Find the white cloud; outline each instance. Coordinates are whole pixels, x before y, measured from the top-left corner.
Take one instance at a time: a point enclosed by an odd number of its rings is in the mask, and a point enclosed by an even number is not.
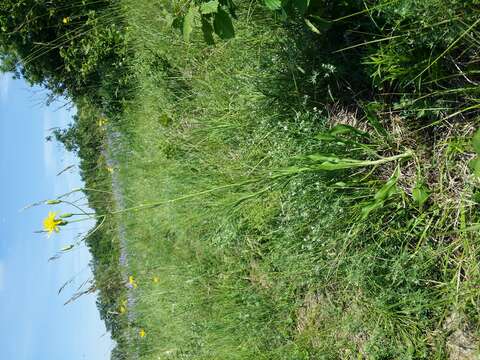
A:
[[[5,73],[2,74],[0,74],[0,100],[3,104],[4,103],[8,100],[10,84],[11,82],[11,74]]]

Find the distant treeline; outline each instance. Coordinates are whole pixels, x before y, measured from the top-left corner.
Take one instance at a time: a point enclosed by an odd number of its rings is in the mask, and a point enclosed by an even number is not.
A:
[[[111,181],[105,158],[105,117],[119,112],[122,103],[126,98],[127,73],[126,69],[127,49],[124,38],[123,24],[119,11],[117,0],[60,0],[50,1],[28,0],[2,0],[0,6],[0,71],[13,73],[15,77],[24,79],[32,85],[39,85],[49,90],[48,103],[60,96],[65,97],[78,109],[68,129],[55,129],[49,140],[55,138],[64,144],[67,150],[76,152],[81,160],[80,165],[81,176],[87,189],[110,191]],[[119,265],[119,250],[114,224],[108,223],[85,237],[93,257],[91,264],[95,279],[93,288],[98,291],[98,306],[101,317],[121,347],[119,316],[116,316],[124,288]],[[113,208],[111,196],[103,192],[85,190],[90,207],[99,213],[105,213]]]

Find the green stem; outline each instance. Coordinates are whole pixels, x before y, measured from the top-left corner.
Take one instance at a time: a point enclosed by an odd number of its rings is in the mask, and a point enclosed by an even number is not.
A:
[[[246,185],[260,181],[257,179],[252,179],[237,183],[225,185],[210,189],[182,196],[174,199],[143,204],[115,211],[105,214],[97,215],[92,213],[74,214],[72,215],[85,215],[89,217],[70,221],[68,222],[71,223],[85,221],[94,218],[103,218],[104,221],[107,215],[115,215],[123,213],[145,210],[172,203],[212,193],[221,190]],[[399,160],[399,159],[411,157],[414,153],[410,150],[405,152],[405,153],[376,160],[368,161],[361,161],[349,159],[350,163],[345,163],[345,168],[363,167],[379,165],[389,162]],[[314,167],[308,168],[300,168],[286,173],[278,174],[271,176],[269,180],[274,180],[281,177],[300,173],[309,171],[311,172],[320,170]],[[259,193],[266,191],[267,188]]]
[[[445,55],[465,36],[472,30],[480,23],[480,19],[478,19],[468,28],[454,41],[432,62],[421,72],[412,80],[410,81],[412,82],[419,78],[421,76],[427,71],[435,64]]]
[[[81,211],[81,214],[79,215],[83,215],[87,216],[92,215],[92,213],[88,213],[83,210],[82,208],[75,204],[69,201],[64,200],[60,200],[61,202],[71,206],[77,209],[77,210]],[[71,214],[74,215],[78,215],[76,214]]]
[[[400,159],[412,157],[414,153],[410,150],[407,151],[401,154],[376,160],[368,161],[362,161],[357,164],[353,165],[356,167],[362,167],[367,166],[380,165],[389,162],[395,161]]]
[[[115,211],[110,213],[110,215],[120,214],[125,212],[136,211],[153,208],[175,202],[207,194],[220,190],[244,185],[258,181],[256,180],[248,180],[243,182],[232,184],[230,184],[210,189],[186,195],[173,199],[165,201],[156,202],[144,204]]]
[[[293,168],[289,169],[285,172],[276,176],[278,177],[285,176],[307,172],[332,171],[342,170],[356,168],[373,166],[377,166],[386,163],[406,158],[412,157],[414,153],[410,150],[398,155],[387,157],[382,158],[378,160],[363,160],[365,161],[350,159],[339,159],[338,166],[334,168],[329,168],[321,167],[327,164],[334,164],[334,163],[327,161],[314,165],[307,167],[297,168]]]
[[[93,219],[104,218],[108,215],[104,214],[100,214],[100,215],[95,214],[91,214],[89,217],[78,219],[71,220],[67,220],[68,225],[69,224],[72,223],[76,223]],[[75,215],[84,215],[82,214],[72,214]]]

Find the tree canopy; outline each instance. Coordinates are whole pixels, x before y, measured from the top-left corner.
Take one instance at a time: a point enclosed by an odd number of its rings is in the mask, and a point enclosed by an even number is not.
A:
[[[31,84],[42,85],[51,91],[53,95],[66,95],[72,98],[89,92],[97,88],[102,79],[104,69],[109,68],[120,62],[123,41],[122,37],[121,24],[111,1],[101,0],[58,0],[54,1],[36,0],[3,0],[0,4],[0,70],[12,72],[18,77],[22,77]]]

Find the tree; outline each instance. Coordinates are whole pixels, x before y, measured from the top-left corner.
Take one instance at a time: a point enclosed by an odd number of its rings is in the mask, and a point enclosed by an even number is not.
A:
[[[1,0],[0,5],[0,70],[12,72],[18,77],[22,77],[30,83],[43,86],[50,90],[53,95],[66,95],[72,98],[87,93],[96,87],[102,78],[102,69],[110,68],[116,61],[123,42],[120,22],[114,16],[103,16],[104,12],[111,14],[111,1],[73,0]]]

